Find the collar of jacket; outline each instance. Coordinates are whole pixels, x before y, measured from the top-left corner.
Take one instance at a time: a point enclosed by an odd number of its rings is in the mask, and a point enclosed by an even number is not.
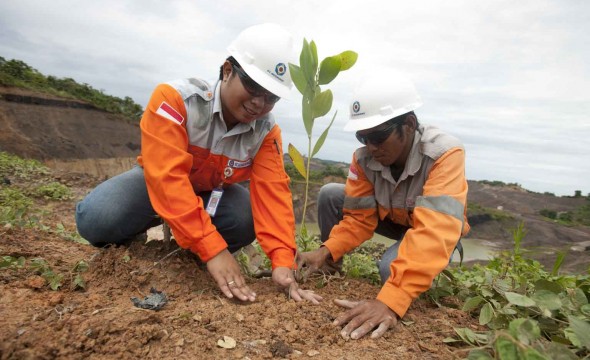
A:
[[[398,181],[400,182],[410,176],[412,176],[420,169],[423,157],[420,143],[424,128],[421,124],[415,133],[413,144],[404,169]],[[376,172],[381,172],[383,177],[389,180],[390,182],[395,183],[389,166],[384,166],[372,157],[367,164],[368,168]]]
[[[217,117],[214,116],[214,120],[216,118],[220,121],[225,125],[225,120],[224,122],[221,101],[220,92],[221,86],[221,82],[219,79],[215,85],[215,89],[213,101],[213,114],[218,113]],[[240,123],[235,126],[227,133],[237,134],[241,133],[245,133],[251,130],[255,132],[257,120],[255,120],[249,123]]]

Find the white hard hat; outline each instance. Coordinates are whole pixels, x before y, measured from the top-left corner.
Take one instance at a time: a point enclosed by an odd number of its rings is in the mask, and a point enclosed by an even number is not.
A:
[[[418,108],[422,105],[422,101],[412,81],[404,73],[384,69],[364,80],[355,90],[350,105],[350,113],[349,120],[343,129],[346,131],[357,131],[371,128],[379,125],[393,118],[410,112]]]
[[[228,51],[236,60],[247,74],[256,82],[267,90],[282,98],[289,98],[293,83],[291,79],[288,67],[289,62],[297,63],[298,51],[292,34],[279,25],[270,23],[255,25],[245,29],[238,36],[228,47]]]

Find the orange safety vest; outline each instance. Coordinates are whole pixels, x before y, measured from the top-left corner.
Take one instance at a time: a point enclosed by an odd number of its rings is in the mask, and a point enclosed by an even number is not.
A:
[[[413,300],[430,287],[434,278],[447,266],[452,253],[462,235],[466,235],[469,230],[466,213],[467,183],[465,176],[465,154],[462,144],[455,138],[429,126],[420,126],[415,134],[414,141],[403,172],[397,182],[393,179],[390,168],[374,160],[365,146],[354,153],[345,188],[344,219],[332,229],[329,238],[324,244],[330,251],[335,261],[372,237],[379,219],[389,218],[396,223],[410,228],[405,234],[396,259],[390,264],[391,275],[376,297],[402,318]]]
[[[241,123],[228,130],[221,116],[220,82],[213,88],[205,81],[197,79],[184,79],[157,86],[141,119],[141,153],[137,162],[143,167],[150,200],[154,209],[170,226],[179,245],[196,253],[205,263],[227,247],[226,242],[217,231],[204,207],[203,201],[197,194],[202,191],[209,191],[219,186],[225,186],[250,179],[250,194],[255,230],[258,242],[271,260],[273,268],[280,266],[293,267],[296,248],[295,240],[295,224],[288,176],[284,169],[281,132],[270,113],[248,124]]]

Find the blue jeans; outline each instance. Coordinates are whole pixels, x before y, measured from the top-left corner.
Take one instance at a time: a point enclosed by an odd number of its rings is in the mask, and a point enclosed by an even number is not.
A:
[[[148,194],[142,167],[136,166],[130,170],[114,177],[100,184],[76,205],[76,222],[79,234],[93,245],[98,247],[110,244],[123,244],[139,234],[154,226],[161,224],[161,220],[151,205]],[[255,237],[254,227],[248,190],[236,183],[226,188],[214,218],[211,219],[218,231],[226,241],[230,252],[234,252],[254,241]],[[201,197],[205,205],[208,201],[211,192],[201,192],[196,195]]]
[[[328,239],[332,228],[343,219],[343,207],[345,195],[344,190],[345,184],[330,183],[323,186],[320,190],[318,197],[318,220],[321,236],[321,241],[324,242]],[[377,263],[379,270],[381,281],[384,284],[391,275],[390,264],[397,258],[399,247],[405,234],[409,227],[402,226],[393,222],[389,219],[379,220],[375,233],[397,241],[393,245],[389,247]],[[460,239],[455,249],[462,252],[462,247]]]

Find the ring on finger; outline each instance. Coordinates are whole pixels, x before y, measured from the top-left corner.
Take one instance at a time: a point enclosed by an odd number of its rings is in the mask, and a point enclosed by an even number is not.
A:
[[[232,280],[228,282],[227,283],[228,286],[233,285],[236,283],[234,282],[236,281]]]

